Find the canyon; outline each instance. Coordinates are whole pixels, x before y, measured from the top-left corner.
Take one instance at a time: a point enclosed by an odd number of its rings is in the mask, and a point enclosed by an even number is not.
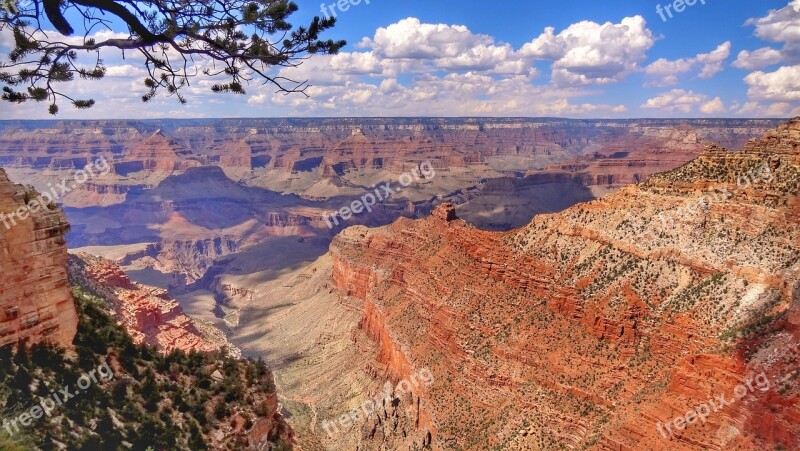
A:
[[[800,261],[800,120],[674,120],[578,121],[551,119],[355,119],[8,122],[0,124],[0,161],[15,178],[43,190],[103,155],[110,163],[108,176],[92,178],[61,198],[69,222],[70,272],[111,299],[120,319],[137,340],[170,349],[240,349],[244,356],[265,358],[274,373],[281,403],[300,449],[548,449],[555,448],[756,449],[780,445],[792,450],[798,443],[798,276]],[[432,163],[437,175],[330,230],[323,215],[351,203],[377,184],[393,181],[425,160]],[[701,423],[663,435],[658,427],[716,395],[733,393],[736,385],[761,372],[769,378],[771,389],[753,393]],[[338,421],[391,385],[418,373],[428,367],[435,382],[395,395],[366,418],[328,435],[323,422]],[[733,193],[729,199],[702,202],[709,189]],[[27,188],[12,188],[12,211]],[[751,174],[749,187],[738,186],[740,176]],[[61,242],[68,227],[60,215]]]
[[[241,351],[228,342],[224,332],[212,324],[190,318],[166,290],[135,283],[113,262],[86,254],[68,255],[66,234],[70,227],[61,208],[53,202],[39,202],[41,195],[30,186],[14,184],[0,168],[0,211],[5,212],[0,237],[0,341],[3,390],[0,402],[4,407],[4,431],[0,440],[0,449],[94,448],[101,449],[123,448],[125,438],[129,447],[144,449],[167,436],[171,447],[188,443],[222,449],[233,443],[254,446],[290,446],[294,434],[281,415],[272,374],[263,362],[241,359]],[[81,365],[94,365],[98,358],[107,371],[98,383],[92,370],[89,407],[85,405],[52,415],[47,411],[45,427],[24,428],[31,424],[20,415],[22,427],[9,427],[9,415],[34,405],[40,415],[31,412],[30,417],[42,419],[39,396],[21,397],[15,390],[33,394],[33,386],[49,390],[75,378]],[[185,433],[175,433],[172,416],[165,409],[160,417],[153,412],[164,401],[184,413],[190,410],[186,397],[178,407],[174,399],[179,390],[193,395],[206,384],[233,384],[242,391],[242,378],[247,392],[228,392],[216,403],[236,406],[213,413],[218,423],[199,431],[196,420],[208,422],[206,401],[201,401],[190,418],[180,417]],[[140,410],[133,413],[125,410],[127,396]],[[160,388],[155,377],[169,382],[169,389]],[[55,398],[59,404],[78,394],[77,390],[63,399]],[[199,384],[183,374],[207,379]],[[17,376],[24,382],[20,388],[12,381]],[[128,385],[142,387],[129,391]],[[120,378],[117,385],[107,382]],[[170,374],[156,375],[168,369]],[[146,398],[136,397],[140,391]]]
[[[113,311],[118,321],[131,336],[134,344],[146,343],[167,354],[176,350],[188,353],[194,351],[204,353],[223,352],[235,358],[241,357],[241,351],[228,342],[223,331],[212,324],[193,319],[186,315],[178,302],[170,297],[164,289],[144,285],[131,281],[118,265],[106,259],[83,253],[70,256],[67,267],[70,279],[73,283],[89,289],[104,299]]]
[[[238,255],[240,262],[274,245],[293,253],[322,255],[337,232],[350,225],[382,226],[400,217],[424,218],[441,202],[456,203],[459,216],[482,229],[503,231],[526,225],[535,214],[556,212],[643,180],[653,173],[679,166],[699,154],[711,141],[736,148],[779,123],[774,120],[676,120],[456,119],[348,118],[344,119],[254,119],[106,121],[0,121],[0,163],[14,179],[46,192],[65,179],[72,189],[59,198],[72,228],[68,235],[69,247],[107,257],[121,265],[135,281],[170,289],[174,295],[205,289],[221,300],[228,298],[217,275],[240,273],[229,262]],[[376,185],[397,181],[400,175],[428,160],[436,170],[436,177],[410,186],[388,200],[378,203],[370,214],[354,216],[329,230],[324,216],[353,202]],[[72,183],[76,171],[102,157],[107,162],[108,174],[90,177],[83,183]],[[261,267],[254,271],[273,271],[281,267]]]
[[[594,201],[577,204],[560,213],[539,215],[523,228],[505,232],[484,231],[459,218],[456,205],[440,204],[426,220],[401,219],[380,228],[351,227],[336,235],[327,253],[309,265],[295,265],[273,280],[257,284],[252,296],[231,301],[242,313],[232,341],[275,362],[276,375],[304,449],[395,449],[430,445],[432,449],[641,449],[794,449],[800,446],[799,414],[800,256],[800,118],[747,143],[742,152],[711,145],[689,163]],[[429,367],[436,382],[400,395],[374,415],[334,436],[325,435],[321,422],[342,417],[379,393],[386,381],[396,382]],[[713,411],[707,419],[667,431],[664,425],[720,395],[732,404]],[[766,390],[753,389],[739,400],[736,387],[761,374],[768,379]],[[714,202],[704,198],[711,189],[729,192],[731,197]],[[703,208],[685,208],[702,202]]]

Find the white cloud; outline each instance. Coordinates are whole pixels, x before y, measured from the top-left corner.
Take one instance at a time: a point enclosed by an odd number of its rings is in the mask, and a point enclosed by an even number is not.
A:
[[[766,73],[762,71],[754,72],[745,77],[745,83],[749,86],[748,91],[748,96],[751,100],[760,101],[774,101],[778,102],[795,101],[800,101],[800,65],[794,66],[783,66],[773,72]]]
[[[342,52],[342,53],[335,55],[330,58],[330,64],[332,69],[341,74],[352,74],[357,75],[374,74],[382,72],[382,68],[379,61],[375,56],[373,52],[359,53]]]
[[[269,101],[269,95],[265,93],[261,93],[259,94],[250,96],[246,102],[250,105],[258,105],[263,104]]]
[[[664,58],[660,58],[646,67],[644,71],[651,80],[645,85],[652,86],[663,87],[677,84],[679,75],[691,71],[695,63],[694,59],[680,59],[671,61]]]
[[[530,77],[526,75],[515,75],[499,78],[490,74],[475,72],[441,74],[421,74],[405,86],[393,78],[386,78],[378,85],[368,82],[358,82],[341,85],[317,85],[308,90],[311,99],[302,99],[280,96],[264,90],[265,102],[282,101],[292,108],[292,115],[299,116],[323,113],[338,116],[414,115],[453,116],[467,115],[484,116],[581,116],[590,115],[613,116],[627,112],[626,106],[597,103],[573,102],[574,98],[586,94],[573,88],[558,88],[551,86],[537,86],[530,83]]]
[[[662,58],[652,63],[643,70],[650,80],[645,84],[648,86],[664,87],[676,84],[680,75],[691,71],[696,67],[700,68],[698,76],[705,79],[712,77],[722,70],[725,62],[730,55],[731,49],[731,44],[729,41],[720,45],[710,53],[702,54],[698,54],[692,58],[684,58],[676,60],[669,60]]]
[[[546,27],[543,33],[532,41],[524,45],[521,50],[524,55],[539,59],[552,60],[557,60],[563,57],[566,53],[568,48],[567,39],[560,35],[555,36],[555,28],[551,27]]]
[[[713,51],[707,54],[698,54],[696,59],[701,68],[699,75],[700,78],[707,79],[712,77],[722,70],[723,70],[725,61],[729,58],[731,51],[731,42],[729,41],[720,45]]]
[[[739,53],[737,58],[731,66],[741,69],[750,70],[761,69],[768,66],[779,63],[782,59],[782,55],[780,51],[768,47],[764,47],[751,52],[744,50]]]
[[[591,21],[582,21],[571,25],[556,35],[552,27],[547,28],[541,35],[523,46],[520,52],[523,56],[553,61],[553,81],[560,86],[576,86],[619,82],[638,69],[638,65],[646,58],[646,52],[655,44],[655,38],[652,33],[646,26],[646,21],[640,16],[624,18],[618,25],[608,22],[602,25]]]
[[[187,92],[190,104],[180,116],[213,115],[348,116],[427,115],[619,117],[628,112],[626,106],[604,98],[606,94],[597,86],[621,82],[632,73],[644,71],[651,86],[673,86],[684,73],[708,78],[722,70],[731,52],[731,42],[723,43],[713,51],[675,60],[661,58],[642,69],[642,65],[657,40],[641,16],[603,23],[580,21],[560,30],[548,27],[521,47],[515,47],[487,35],[476,33],[462,25],[430,24],[411,17],[377,29],[370,38],[364,38],[354,51],[332,55],[314,55],[298,67],[275,69],[271,74],[312,83],[307,92],[311,97],[277,94],[273,86],[254,83],[246,87],[248,96],[213,95],[208,91],[212,80],[194,78]],[[99,83],[78,81],[70,85],[81,98],[95,97],[99,103],[88,115],[94,117],[137,117],[163,115],[176,109],[175,100],[159,96],[148,108],[141,108],[138,96],[146,90],[141,84],[142,66],[134,54],[133,58],[108,60],[108,78],[98,90]],[[795,106],[765,86],[778,85],[791,92],[793,88],[786,75],[757,72],[750,76],[750,102],[744,106],[723,104],[722,99],[691,91],[675,90],[656,95],[640,107],[671,113],[717,114],[755,108],[764,114],[768,111],[791,111]],[[763,55],[757,50],[740,57],[735,64],[754,68],[775,55]],[[551,83],[537,81],[536,60],[550,61]],[[81,117],[81,111],[75,114],[62,107],[63,117]]]
[[[751,52],[742,51],[732,66],[747,70],[756,70],[745,77],[744,80],[748,87],[748,102],[741,108],[740,113],[773,116],[785,116],[795,114],[800,108],[800,0],[791,0],[788,5],[780,9],[772,10],[764,17],[750,19],[744,24],[755,27],[755,36],[766,41],[784,45],[779,51],[767,46]],[[777,69],[768,73],[762,69],[779,63],[783,65]]]
[[[278,76],[301,82],[310,79],[312,84],[335,85],[356,81],[359,76],[376,73],[380,74],[383,70],[381,64],[372,52],[357,53],[343,52],[336,55],[315,55],[306,60],[300,66],[283,68],[278,72]]]
[[[436,59],[435,63],[437,67],[447,70],[473,70],[499,72],[505,73],[518,74],[524,73],[528,66],[523,60],[519,59],[510,45],[504,45],[500,46],[480,44],[465,51],[455,56]]]
[[[663,93],[656,97],[647,100],[641,107],[645,109],[656,109],[668,112],[674,112],[689,113],[693,111],[695,107],[707,100],[707,95],[696,93],[690,90],[688,91],[681,89],[673,89],[673,90]]]
[[[143,77],[147,76],[147,71],[141,67],[127,64],[123,65],[106,66],[107,70],[105,76],[108,77]]]
[[[744,25],[755,26],[755,35],[761,39],[770,42],[783,44],[783,48],[780,50],[781,58],[777,60],[774,54],[770,53],[770,64],[781,62],[792,64],[800,63],[800,0],[792,0],[783,9],[771,10],[765,17],[749,19]],[[743,58],[741,65],[748,69],[762,68],[767,66],[755,67],[755,62],[748,64]],[[764,48],[756,51],[768,52]]]
[[[385,27],[377,28],[373,39],[365,39],[360,46],[373,48],[381,57],[404,59],[433,59],[447,57],[455,57],[478,45],[488,45],[493,43],[493,39],[486,35],[478,35],[471,33],[467,27],[462,25],[424,24],[417,18],[410,17]]]
[[[748,20],[744,25],[752,25],[756,27],[755,35],[764,40],[772,42],[796,42],[800,41],[800,0],[793,0],[785,7],[778,10],[771,10],[766,17],[758,18],[753,18]]]
[[[377,29],[373,38],[364,38],[357,47],[371,49],[381,61],[384,68],[384,74],[393,74],[413,72],[427,72],[434,68],[453,71],[483,71],[501,74],[523,74],[530,70],[530,63],[515,51],[511,45],[496,42],[491,36],[472,33],[466,26],[460,25],[433,24],[423,23],[417,18],[409,17],[388,26]]]
[[[705,114],[716,114],[725,112],[726,110],[725,106],[720,97],[717,97],[712,100],[700,106],[700,111]]]

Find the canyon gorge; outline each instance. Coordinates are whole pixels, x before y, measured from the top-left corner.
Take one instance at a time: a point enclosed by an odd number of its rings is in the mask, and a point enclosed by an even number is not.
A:
[[[109,162],[109,174],[90,178],[59,199],[65,214],[55,207],[1,237],[35,260],[38,273],[6,256],[2,300],[10,305],[36,296],[23,288],[25,277],[45,280],[37,298],[47,302],[20,313],[56,311],[63,329],[73,323],[67,275],[106,297],[119,322],[137,341],[168,350],[229,351],[236,356],[263,357],[273,371],[279,398],[269,408],[285,413],[298,449],[603,449],[793,449],[799,446],[800,347],[800,121],[748,120],[370,119],[76,121],[10,121],[0,125],[0,163],[13,179],[43,191],[102,156]],[[427,161],[437,173],[332,229],[324,216]],[[664,434],[660,426],[718,394],[733,395],[736,385],[762,373],[771,383],[694,425]],[[429,368],[434,382],[398,392],[356,421],[352,411],[423,369]],[[0,178],[0,211],[15,211],[34,191]],[[24,333],[16,318],[1,324],[14,342]],[[730,197],[708,197],[712,190]]]
[[[800,122],[799,118],[747,144],[741,152],[710,146],[692,162],[597,200],[572,206],[561,213],[537,216],[528,226],[508,232],[483,231],[458,218],[456,206],[443,203],[425,220],[402,219],[381,228],[350,227],[335,237],[327,254],[278,281],[259,285],[251,299],[241,300],[242,324],[236,338],[260,353],[277,357],[276,372],[295,415],[294,422],[309,449],[398,449],[431,443],[432,449],[770,449],[793,449],[800,445],[798,426],[798,303],[800,295]],[[336,419],[374,396],[386,380],[398,382],[422,368],[429,368],[437,380],[431,386],[400,395],[375,416],[331,438],[321,431],[322,420]],[[769,380],[768,390],[755,390],[700,422],[665,433],[664,425],[717,395],[733,400],[736,386],[761,373]],[[711,187],[731,193],[724,201],[702,200]],[[741,176],[763,172],[744,184]],[[707,207],[685,209],[700,202]]]

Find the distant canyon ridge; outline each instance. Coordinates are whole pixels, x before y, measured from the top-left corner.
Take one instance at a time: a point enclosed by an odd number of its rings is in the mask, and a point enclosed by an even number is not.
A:
[[[659,119],[628,120],[379,118],[341,118],[333,119],[262,119],[111,121],[0,121],[0,163],[12,180],[46,190],[102,156],[110,162],[110,174],[89,179],[59,199],[72,226],[67,245],[101,255],[122,264],[134,279],[177,291],[207,290],[220,300],[247,295],[247,287],[225,280],[227,275],[280,270],[293,262],[312,260],[326,252],[332,238],[343,228],[354,225],[381,226],[402,217],[422,218],[443,202],[456,204],[458,216],[481,229],[503,231],[525,226],[536,214],[557,212],[645,179],[652,174],[675,168],[696,157],[711,142],[735,149],[779,124],[779,120],[681,120]],[[374,212],[354,216],[331,231],[324,216],[351,203],[380,183],[396,183],[400,175],[429,160],[436,170],[435,178],[420,180],[374,208]],[[271,253],[297,256],[279,258]]]
[[[763,449],[766,444],[796,444],[796,368],[797,315],[798,283],[798,159],[800,121],[752,120],[377,119],[233,119],[211,120],[0,122],[0,163],[11,180],[45,191],[101,157],[108,161],[108,175],[91,177],[58,199],[72,227],[65,241],[74,254],[69,267],[111,287],[119,309],[145,313],[165,305],[179,322],[163,328],[142,322],[143,339],[171,346],[193,346],[201,335],[239,347],[245,355],[263,357],[274,371],[282,406],[303,450],[404,448],[432,442],[432,449],[546,449],[561,445],[594,449],[628,449],[645,442],[657,449],[691,449],[694,444],[711,449]],[[671,440],[660,436],[655,425],[716,392],[730,392],[736,381],[753,371],[764,371],[776,387],[741,409],[731,409]],[[401,380],[423,365],[430,368],[437,382],[384,406],[379,415],[331,438],[324,435],[321,424],[373,398],[384,382]],[[380,184],[393,183],[427,161],[436,170],[433,177],[416,180],[401,192],[330,230],[324,215],[346,206]],[[710,185],[732,188],[737,176],[766,163],[775,174],[770,183],[757,183],[726,202],[678,216]],[[37,246],[63,250],[63,238],[42,225],[67,232],[61,213],[50,221],[37,220],[13,230],[18,243],[38,236]],[[55,336],[47,321],[60,312],[69,320],[75,313],[56,309],[67,285],[62,271],[53,271],[54,288],[43,320],[19,333]],[[18,207],[28,188],[14,186],[8,210]],[[64,261],[44,254],[36,261],[45,265]],[[679,219],[667,226],[659,219],[662,213]],[[28,269],[22,265],[11,277],[22,280]]]

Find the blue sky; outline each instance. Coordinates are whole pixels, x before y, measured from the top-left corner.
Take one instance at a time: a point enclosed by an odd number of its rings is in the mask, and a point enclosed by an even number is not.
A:
[[[298,69],[284,70],[280,74],[311,81],[310,97],[277,95],[261,86],[249,86],[247,96],[209,95],[206,84],[194,83],[185,107],[166,97],[143,109],[138,100],[143,90],[136,59],[123,61],[116,55],[103,55],[114,77],[76,87],[82,95],[97,98],[95,110],[76,111],[63,107],[61,117],[78,118],[113,117],[426,116],[689,117],[786,117],[800,114],[800,0],[699,0],[663,21],[656,8],[666,9],[668,2],[655,0],[593,0],[470,2],[451,0],[362,0],[343,11],[336,7],[338,24],[327,37],[348,40],[348,46],[337,57],[314,57]],[[48,116],[41,105],[0,106],[1,117],[43,118]],[[299,0],[300,9],[292,23],[306,23],[311,16],[321,14],[321,0]],[[9,41],[0,34],[0,46]]]

